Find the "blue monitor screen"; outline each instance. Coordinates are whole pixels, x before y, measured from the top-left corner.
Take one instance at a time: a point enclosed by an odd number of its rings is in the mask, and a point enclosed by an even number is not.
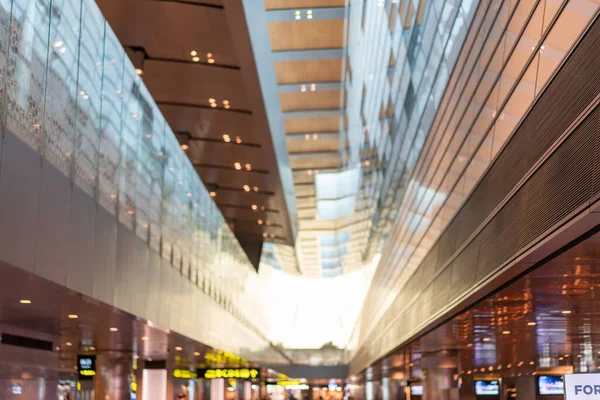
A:
[[[549,376],[540,375],[538,378],[538,391],[540,395],[564,395],[563,376]]]
[[[476,395],[480,396],[491,395],[499,395],[499,381],[497,380],[486,381],[482,380],[476,380],[475,383],[475,389]]]

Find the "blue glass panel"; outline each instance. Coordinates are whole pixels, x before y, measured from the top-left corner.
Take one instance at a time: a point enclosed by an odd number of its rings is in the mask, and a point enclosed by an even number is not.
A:
[[[344,217],[352,214],[354,210],[355,204],[355,195],[350,196],[335,200],[317,200],[317,214],[319,218],[324,220],[333,219]]]
[[[339,246],[348,243],[350,239],[350,233],[346,231],[339,233],[335,235],[321,235],[319,238],[321,247]]]
[[[356,192],[358,188],[361,174],[361,170],[357,168],[353,168],[342,172],[332,173],[320,173],[316,175],[315,182],[317,198],[322,199],[329,199],[347,196]]]

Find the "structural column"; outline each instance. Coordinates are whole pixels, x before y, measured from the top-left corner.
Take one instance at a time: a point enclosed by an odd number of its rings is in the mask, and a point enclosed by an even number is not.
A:
[[[132,354],[129,352],[107,351],[103,352],[99,352],[96,357],[96,374],[94,380],[94,400],[130,400],[130,388],[131,378],[133,371]]]

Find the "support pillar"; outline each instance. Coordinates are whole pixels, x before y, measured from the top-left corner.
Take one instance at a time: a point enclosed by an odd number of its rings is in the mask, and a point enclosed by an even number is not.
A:
[[[225,380],[223,379],[212,379],[208,382],[210,382],[210,400],[225,400]]]
[[[423,387],[424,387],[423,400],[458,400],[458,358],[455,351],[444,350],[438,352],[423,354],[421,361],[424,376]]]
[[[94,380],[94,400],[130,400],[130,387],[131,377],[133,369],[132,356],[130,352],[105,351],[107,352],[99,352],[96,357],[96,374]]]
[[[141,394],[142,395],[141,400],[163,400],[167,399],[168,381],[167,370],[165,361],[144,362],[144,367],[142,375]]]

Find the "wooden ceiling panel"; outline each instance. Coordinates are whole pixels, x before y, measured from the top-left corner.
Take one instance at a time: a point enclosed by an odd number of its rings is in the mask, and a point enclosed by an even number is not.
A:
[[[336,82],[341,81],[342,75],[342,59],[318,59],[316,60],[280,61],[275,63],[275,67],[277,82],[284,84],[291,83]]]
[[[331,117],[303,118],[291,118],[283,120],[286,133],[296,133],[319,132],[335,132],[339,131],[340,118],[336,116]]]
[[[341,48],[344,44],[344,20],[316,20],[309,21],[273,22],[269,23],[269,29],[272,51],[298,50],[332,48]]]
[[[340,109],[341,97],[340,91],[316,91],[314,92],[288,92],[280,93],[280,102],[282,111],[312,110],[327,109]]]
[[[342,162],[340,155],[337,154],[333,155],[329,154],[325,155],[297,154],[290,154],[290,166],[294,169],[319,169],[338,168]]]
[[[288,149],[289,153],[304,153],[308,152],[329,151],[339,151],[339,140],[337,136],[320,139],[314,140],[293,140],[288,140]]]
[[[345,7],[345,0],[265,0],[265,9],[269,10],[278,9],[301,8],[308,8],[315,7],[313,8],[324,7]]]

